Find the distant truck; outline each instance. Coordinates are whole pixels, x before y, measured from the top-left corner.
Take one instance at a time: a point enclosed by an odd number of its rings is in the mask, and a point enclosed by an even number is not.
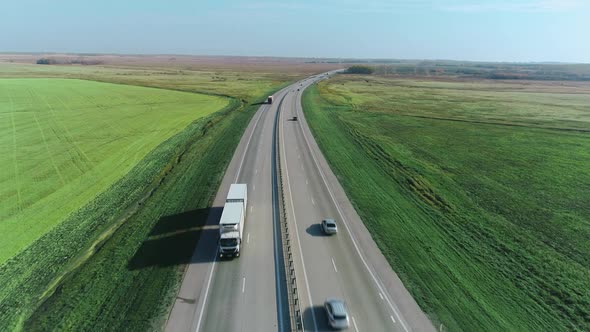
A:
[[[268,104],[272,104],[273,102],[273,96],[268,96],[267,98],[267,102]]]
[[[243,230],[246,216],[247,198],[247,184],[232,184],[229,191],[220,220],[219,229],[220,234],[219,247],[219,254],[220,258],[225,257],[239,257],[243,238]]]

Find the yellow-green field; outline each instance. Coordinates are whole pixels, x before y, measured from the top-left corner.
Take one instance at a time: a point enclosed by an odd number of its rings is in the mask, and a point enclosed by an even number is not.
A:
[[[579,82],[434,81],[366,76],[340,75],[306,91],[303,102],[306,117],[321,148],[379,247],[419,304],[437,325],[451,331],[590,331],[590,158],[590,84]]]
[[[161,142],[184,129],[191,122],[219,110],[228,105],[228,99],[220,97],[121,85],[66,79],[0,79],[0,145],[2,149],[0,167],[3,171],[0,179],[0,265],[110,186],[125,174]]]

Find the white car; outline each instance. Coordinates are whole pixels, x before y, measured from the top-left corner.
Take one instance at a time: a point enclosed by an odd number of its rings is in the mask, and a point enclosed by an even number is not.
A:
[[[345,329],[349,327],[349,317],[345,303],[341,299],[329,298],[323,303],[327,313],[329,325],[335,329]]]
[[[336,234],[337,232],[337,226],[334,220],[332,219],[323,219],[321,225],[322,225],[322,229],[325,234]]]

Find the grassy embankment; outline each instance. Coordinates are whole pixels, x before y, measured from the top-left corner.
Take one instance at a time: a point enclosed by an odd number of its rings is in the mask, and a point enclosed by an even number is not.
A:
[[[30,138],[30,150],[21,149],[21,145],[9,146],[20,165],[30,165],[31,172],[19,174],[19,187],[30,192],[31,207],[36,199],[48,194],[50,179],[64,194],[55,196],[48,211],[64,219],[30,227],[47,230],[27,238],[32,242],[0,264],[0,328],[34,330],[59,329],[93,330],[98,329],[161,329],[182,276],[183,264],[188,262],[199,235],[200,226],[207,216],[208,206],[244,128],[258,106],[253,104],[287,81],[264,79],[244,84],[233,75],[235,82],[226,80],[227,91],[236,98],[228,98],[81,81],[58,80],[43,88],[59,90],[48,94],[36,90],[36,97],[22,101],[22,116],[37,116],[39,121],[20,121],[17,132],[22,141],[46,129],[46,143]],[[136,75],[127,75],[119,82],[117,68],[81,68],[76,77],[129,84],[153,85],[149,68]],[[207,79],[184,80],[175,87],[173,78],[166,76],[164,88],[192,91],[202,88],[209,94],[227,95],[222,85],[207,84]],[[39,76],[68,77],[75,67],[42,67]],[[3,212],[14,213],[14,199],[10,195],[2,199]],[[23,227],[19,224],[2,234],[3,244]],[[46,180],[36,194],[31,184],[42,179]],[[0,76],[20,76],[3,66]],[[30,82],[48,82],[31,80],[25,86],[25,90],[35,91]],[[61,205],[72,208],[71,213],[60,209]],[[86,164],[77,162],[76,158],[87,158]],[[56,136],[52,145],[49,134]],[[190,76],[208,75],[194,72]],[[122,107],[129,112],[117,113]],[[35,154],[43,153],[48,159]],[[211,113],[226,105],[223,110]]]
[[[341,76],[312,88],[304,94],[304,109],[317,141],[381,250],[420,305],[436,323],[452,331],[548,331],[590,330],[590,193],[590,87],[586,84],[532,83],[436,82]]]

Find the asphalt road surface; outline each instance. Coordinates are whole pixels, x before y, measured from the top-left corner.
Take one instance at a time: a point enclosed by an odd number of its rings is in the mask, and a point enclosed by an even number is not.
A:
[[[326,76],[318,75],[294,84],[276,93],[273,105],[262,105],[252,119],[234,154],[215,199],[208,220],[185,276],[166,326],[166,331],[289,331],[290,325],[279,229],[273,197],[277,190],[272,179],[273,162],[272,153],[274,122],[279,114],[279,152],[282,164],[287,220],[292,230],[291,239],[294,244],[296,274],[305,331],[328,331],[327,319],[322,306],[326,297],[338,297],[346,302],[351,317],[350,331],[435,331],[433,326],[404,287],[376,246],[321,153],[310,132],[301,110],[301,95],[305,87]],[[219,260],[217,256],[218,224],[225,198],[231,183],[248,183],[248,203],[244,234],[244,242],[241,257],[231,260]],[[319,222],[326,217],[336,219],[339,229],[337,236],[323,236]]]

